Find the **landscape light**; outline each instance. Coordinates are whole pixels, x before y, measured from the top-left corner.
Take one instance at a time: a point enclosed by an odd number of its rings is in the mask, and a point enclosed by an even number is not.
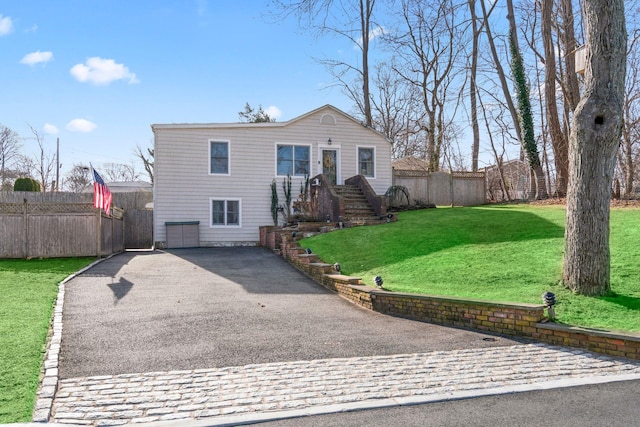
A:
[[[383,280],[381,276],[378,275],[374,277],[374,281],[378,288],[382,288],[383,282]]]
[[[549,319],[554,319],[555,315],[553,307],[556,303],[556,301],[554,293],[550,292],[546,292],[541,295],[543,296],[542,297],[543,303],[547,306]]]
[[[337,261],[333,266],[334,270],[339,273],[341,270],[341,266]]]

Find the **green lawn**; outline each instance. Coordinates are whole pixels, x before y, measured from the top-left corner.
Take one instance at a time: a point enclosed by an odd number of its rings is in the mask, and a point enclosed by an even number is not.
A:
[[[555,206],[503,205],[466,208],[441,208],[400,213],[398,222],[379,226],[350,228],[301,240],[302,247],[310,247],[327,263],[340,262],[343,273],[361,277],[365,283],[373,286],[373,276],[383,276],[385,289],[399,292],[466,297],[475,299],[530,303],[541,303],[541,294],[546,291],[555,292],[558,303],[556,309],[557,322],[571,325],[621,331],[640,332],[640,209],[611,209],[611,272],[612,294],[606,297],[592,298],[575,295],[560,285],[565,217],[564,208]]]
[[[2,368],[0,378],[0,423],[9,423],[30,421],[34,406],[40,371],[44,356],[47,333],[58,289],[57,285],[69,275],[91,263],[96,258],[70,258],[66,259],[22,260],[0,260],[0,364]]]

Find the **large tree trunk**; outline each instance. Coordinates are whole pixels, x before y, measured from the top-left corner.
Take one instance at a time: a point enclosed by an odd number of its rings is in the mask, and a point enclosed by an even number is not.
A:
[[[565,234],[565,251],[563,271],[563,282],[574,292],[586,295],[606,295],[610,290],[609,221],[611,189],[616,153],[620,140],[622,126],[626,64],[626,33],[623,0],[585,0],[583,4],[585,17],[587,60],[585,75],[585,91],[576,109],[569,144],[570,173],[567,200],[567,224]]]

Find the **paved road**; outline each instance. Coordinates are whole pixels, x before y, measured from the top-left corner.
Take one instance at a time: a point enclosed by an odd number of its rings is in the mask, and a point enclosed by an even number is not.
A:
[[[245,422],[367,408],[391,407],[488,394],[567,386],[602,381],[640,378],[640,362],[618,360],[581,351],[524,342],[385,316],[359,308],[318,285],[268,251],[258,248],[204,249],[122,254],[101,262],[66,284],[58,387],[53,404],[51,421],[105,425],[132,422],[156,425],[234,425]]]
[[[284,420],[260,423],[260,427],[341,427],[345,426],[358,427],[399,426],[410,427],[417,426],[457,427],[461,426],[522,427],[563,427],[572,426],[589,427],[638,426],[640,418],[640,406],[637,399],[640,394],[640,380],[637,380],[539,391],[525,392],[506,395],[497,395],[411,406],[379,409],[294,418]]]

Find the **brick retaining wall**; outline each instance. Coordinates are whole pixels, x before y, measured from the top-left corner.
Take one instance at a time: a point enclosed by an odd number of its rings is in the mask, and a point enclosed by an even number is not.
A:
[[[452,297],[410,294],[389,292],[364,285],[359,277],[347,276],[335,271],[333,265],[321,262],[316,254],[308,254],[297,243],[290,232],[279,230],[264,230],[269,236],[264,240],[269,248],[280,254],[289,262],[317,282],[358,305],[384,314],[432,323],[530,339],[557,345],[581,348],[613,356],[625,357],[640,360],[640,335],[620,333],[565,326],[548,322],[544,312],[545,305],[526,304],[473,300]]]

